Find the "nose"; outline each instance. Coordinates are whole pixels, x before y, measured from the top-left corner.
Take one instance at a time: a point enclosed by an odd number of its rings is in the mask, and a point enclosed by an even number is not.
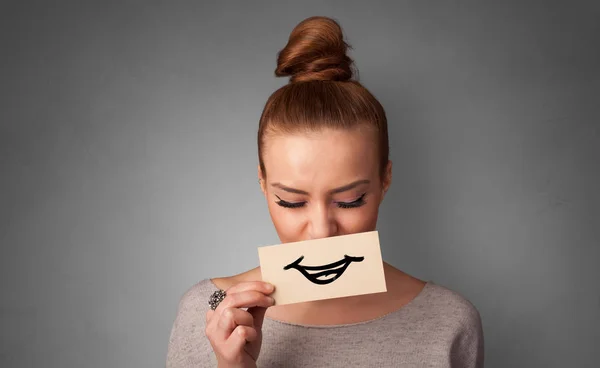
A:
[[[323,204],[315,205],[309,213],[309,225],[308,234],[310,239],[317,239],[335,236],[338,230],[338,226],[333,211],[330,210],[327,205]]]

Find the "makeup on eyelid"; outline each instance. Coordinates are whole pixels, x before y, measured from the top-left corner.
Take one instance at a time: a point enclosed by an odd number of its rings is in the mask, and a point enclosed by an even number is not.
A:
[[[354,201],[358,199],[367,193],[365,191],[361,191],[353,195],[346,195],[343,197],[337,198],[330,200],[333,202],[350,202]],[[287,193],[279,195],[274,194],[278,199],[293,203],[296,202],[307,202],[306,197],[301,196],[295,197],[297,196],[291,196]]]
[[[364,199],[367,193],[365,192],[360,195],[355,196],[351,199],[345,200],[332,200],[331,203],[336,205],[340,208],[354,208],[362,206],[366,203]],[[275,194],[278,200],[275,202],[282,207],[289,208],[299,208],[304,206],[309,201],[301,200],[296,201],[288,200],[284,199]]]

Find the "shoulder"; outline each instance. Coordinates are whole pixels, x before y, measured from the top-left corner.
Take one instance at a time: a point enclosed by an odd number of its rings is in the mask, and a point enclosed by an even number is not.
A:
[[[424,307],[423,311],[426,312],[428,319],[436,322],[440,328],[444,327],[455,331],[472,330],[476,330],[481,329],[481,317],[479,312],[473,303],[460,293],[449,288],[432,282],[428,282],[424,290],[421,301]]]
[[[425,296],[428,304],[435,307],[431,312],[442,314],[446,317],[454,317],[459,320],[478,318],[480,317],[477,309],[472,302],[460,293],[449,288],[430,281],[427,285],[428,290]]]
[[[200,310],[208,311],[208,300],[210,296],[217,288],[215,284],[209,279],[203,279],[197,283],[187,289],[182,295],[179,301],[179,311],[193,309],[197,311],[202,311]]]

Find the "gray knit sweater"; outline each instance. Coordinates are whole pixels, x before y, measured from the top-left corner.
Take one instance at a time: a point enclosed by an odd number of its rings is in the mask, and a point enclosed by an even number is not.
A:
[[[484,351],[483,331],[479,313],[471,303],[459,294],[442,286],[428,282],[422,291],[410,302],[396,311],[370,321],[335,326],[311,326],[291,324],[265,318],[263,325],[263,343],[257,364],[258,368],[269,367],[483,367]],[[216,360],[210,344],[205,335],[205,318],[209,296],[218,288],[207,278],[192,287],[182,296],[170,336],[166,364],[167,368],[185,368],[216,367]]]

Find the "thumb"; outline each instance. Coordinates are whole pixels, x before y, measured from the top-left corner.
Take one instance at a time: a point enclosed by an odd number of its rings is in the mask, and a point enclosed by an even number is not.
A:
[[[267,308],[263,307],[252,307],[247,310],[253,317],[256,330],[257,328],[257,333],[261,329],[263,324],[264,318]]]

